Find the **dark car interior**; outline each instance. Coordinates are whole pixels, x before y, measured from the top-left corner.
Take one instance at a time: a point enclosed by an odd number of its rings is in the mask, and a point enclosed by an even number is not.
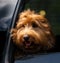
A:
[[[60,58],[59,60],[60,56],[60,20],[59,22],[60,18],[60,0],[49,0],[51,1],[45,0],[28,0],[30,1],[26,0],[0,0],[0,63],[60,63]],[[39,11],[44,10],[46,14],[46,18],[48,19],[50,23],[55,36],[56,42],[56,44],[54,48],[48,51],[48,54],[43,54],[39,55],[41,54],[34,56],[36,55],[31,55],[25,56],[21,58],[16,57],[15,59],[14,56],[15,58],[14,54],[17,48],[16,47],[13,43],[10,36],[10,31],[13,27],[14,29],[14,27],[16,23],[17,17],[18,19],[18,14],[22,12],[22,11],[26,9],[36,10],[34,11],[39,12],[41,12]]]

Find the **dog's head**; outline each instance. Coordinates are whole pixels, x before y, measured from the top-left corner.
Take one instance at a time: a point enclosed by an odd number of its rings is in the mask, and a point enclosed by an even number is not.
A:
[[[29,52],[33,52],[41,50],[47,50],[52,47],[53,47],[54,43],[54,39],[52,31],[47,19],[43,16],[38,14],[33,11],[28,10],[23,12],[19,15],[19,17],[16,27],[13,29],[12,34],[13,41],[15,42],[17,46],[21,48],[23,50]]]

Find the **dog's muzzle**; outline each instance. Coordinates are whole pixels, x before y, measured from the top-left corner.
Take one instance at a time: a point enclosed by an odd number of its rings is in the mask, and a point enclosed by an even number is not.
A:
[[[25,48],[29,48],[31,46],[32,42],[30,40],[30,36],[26,34],[26,35],[23,36],[23,44],[27,47]]]

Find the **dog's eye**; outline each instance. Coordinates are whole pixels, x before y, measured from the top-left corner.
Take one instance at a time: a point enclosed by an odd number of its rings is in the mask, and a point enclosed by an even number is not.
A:
[[[37,27],[39,26],[35,23],[32,23],[32,27],[36,28]]]
[[[25,27],[23,24],[21,27]]]
[[[41,23],[46,23],[46,21],[45,20],[41,20]]]

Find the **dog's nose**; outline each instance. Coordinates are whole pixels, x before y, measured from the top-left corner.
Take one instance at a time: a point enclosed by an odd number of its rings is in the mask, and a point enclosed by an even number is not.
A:
[[[30,37],[28,36],[30,35],[24,35],[23,38],[25,41],[28,41]]]

